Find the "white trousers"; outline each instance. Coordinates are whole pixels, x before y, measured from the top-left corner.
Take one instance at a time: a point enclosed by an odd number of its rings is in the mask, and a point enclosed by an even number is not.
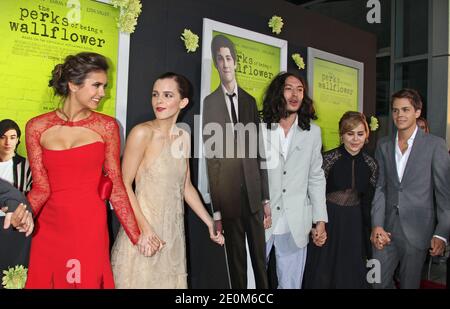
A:
[[[275,246],[276,268],[278,283],[278,289],[300,289],[302,285],[302,281],[304,272],[307,250],[307,246],[298,249],[290,232],[282,235],[272,235],[266,243],[266,264],[268,265],[269,258],[272,247]]]

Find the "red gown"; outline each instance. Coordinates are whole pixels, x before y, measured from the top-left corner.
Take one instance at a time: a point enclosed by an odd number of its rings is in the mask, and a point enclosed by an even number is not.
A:
[[[37,220],[31,248],[28,276],[25,288],[114,288],[114,284],[109,255],[109,242],[106,218],[107,205],[99,198],[98,187],[103,167],[113,182],[113,189],[110,201],[120,221],[133,244],[139,240],[139,230],[121,177],[120,162],[120,142],[118,126],[114,118],[94,112],[88,118],[75,122],[63,121],[54,111],[31,119],[26,125],[26,144],[33,177],[33,185],[28,197]],[[78,126],[92,130],[101,136],[104,142],[97,142],[65,150],[50,150],[40,146],[40,139],[43,132],[56,125]]]

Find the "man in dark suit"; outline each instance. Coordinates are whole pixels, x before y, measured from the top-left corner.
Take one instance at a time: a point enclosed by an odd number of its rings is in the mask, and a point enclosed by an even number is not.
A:
[[[29,203],[25,196],[16,188],[8,182],[0,178],[0,210],[5,214],[0,217],[4,226],[4,229],[8,229],[11,224],[15,227],[24,227],[27,223],[27,226],[34,227],[32,217],[31,208],[27,206]],[[26,231],[31,233],[33,228],[29,231],[28,227]]]
[[[226,250],[231,283],[231,287],[237,289],[247,288],[247,258],[245,240],[247,238],[255,278],[256,288],[267,288],[268,284],[265,266],[265,247],[264,220],[269,223],[270,217],[269,195],[266,170],[261,168],[262,159],[258,152],[258,127],[260,122],[255,99],[248,93],[238,86],[235,78],[236,60],[236,51],[232,42],[223,35],[218,35],[213,38],[211,45],[212,57],[220,76],[221,83],[217,89],[205,98],[203,105],[203,135],[209,183],[209,187],[216,225],[219,231],[223,229],[226,241]]]
[[[34,226],[31,210],[25,205],[29,205],[27,200],[21,192],[8,182],[0,179],[0,208],[2,212],[2,216],[0,216],[0,276],[7,268],[19,265],[28,266],[29,253],[31,238],[30,236],[33,230]],[[3,287],[0,283],[0,289]]]
[[[386,137],[380,140],[377,146],[375,157],[379,165],[379,176],[375,194],[372,205],[372,232],[371,239],[375,249],[374,256],[381,264],[381,282],[375,284],[374,288],[393,288],[393,274],[398,264],[399,270],[400,288],[419,288],[421,279],[422,267],[428,252],[433,256],[438,256],[443,254],[450,230],[450,160],[444,140],[431,134],[426,134],[417,127],[416,120],[420,115],[422,107],[422,102],[420,96],[414,89],[404,89],[392,95],[392,117],[397,130],[396,136]],[[436,198],[436,210],[433,201],[433,192]]]

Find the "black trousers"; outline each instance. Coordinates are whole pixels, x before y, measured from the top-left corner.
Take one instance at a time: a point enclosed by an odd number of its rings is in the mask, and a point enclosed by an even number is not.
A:
[[[228,265],[230,276],[232,289],[247,289],[247,256],[245,240],[247,238],[255,279],[256,289],[268,289],[268,284],[265,257],[265,233],[263,223],[263,218],[264,214],[262,206],[260,210],[255,213],[251,213],[246,191],[245,186],[242,186],[241,195],[241,216],[238,218],[223,218],[222,221],[226,243],[226,249]]]
[[[8,229],[3,229],[4,217],[0,217],[0,278],[3,277],[3,271],[11,267],[18,265],[22,265],[28,268],[30,245],[31,247],[31,235],[25,238],[25,233],[19,232],[12,227]],[[0,289],[3,287],[0,283]]]
[[[447,259],[447,274],[446,285],[447,289],[450,289],[450,257],[448,258]]]

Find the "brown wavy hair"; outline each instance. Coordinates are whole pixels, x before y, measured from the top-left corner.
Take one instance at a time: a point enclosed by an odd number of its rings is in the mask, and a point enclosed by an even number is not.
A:
[[[354,111],[348,111],[343,114],[343,115],[339,121],[339,134],[341,138],[345,133],[346,133],[353,130],[354,129],[361,124],[363,124],[365,131],[367,135],[366,138],[366,142],[368,142],[369,134],[370,132],[368,124],[365,116],[363,113]]]
[[[102,55],[95,53],[87,52],[83,52],[75,55],[70,55],[66,57],[64,63],[57,64],[52,71],[52,76],[49,82],[49,87],[53,88],[55,94],[64,98],[69,95],[69,88],[68,83],[70,82],[76,85],[82,85],[89,73],[94,72],[102,71],[106,73],[109,67],[106,58]]]

